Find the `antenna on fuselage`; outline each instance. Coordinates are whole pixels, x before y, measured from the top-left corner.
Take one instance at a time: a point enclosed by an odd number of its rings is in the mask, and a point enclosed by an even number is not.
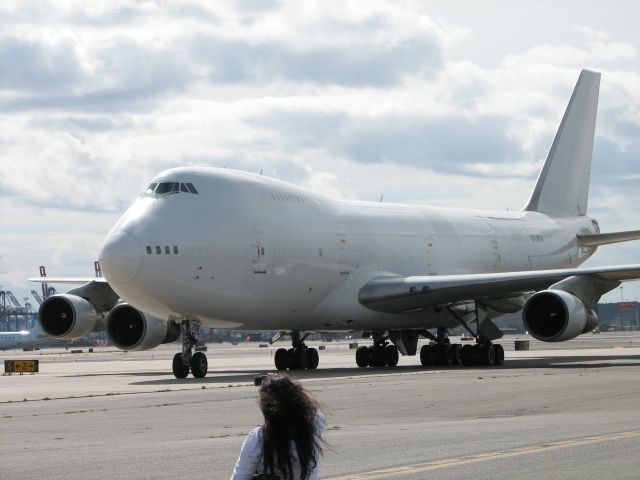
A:
[[[259,174],[261,177],[263,174],[263,170],[261,167]]]
[[[382,203],[383,201],[384,193],[382,193],[380,197],[380,198],[379,202]]]

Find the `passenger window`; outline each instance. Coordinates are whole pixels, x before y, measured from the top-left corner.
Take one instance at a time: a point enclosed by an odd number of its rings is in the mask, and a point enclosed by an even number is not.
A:
[[[151,254],[152,253],[152,249],[151,246],[146,246],[146,250],[147,254]]]
[[[186,185],[190,192],[194,194],[198,194],[198,192],[192,183],[186,183]]]
[[[169,246],[165,246],[165,254],[170,254],[170,250]]]
[[[190,193],[187,187],[184,183],[181,183],[180,186],[180,190],[181,192]]]
[[[178,248],[177,246],[173,246],[173,253],[177,255],[178,253]]]
[[[156,246],[156,254],[161,254],[161,248],[160,246]]]

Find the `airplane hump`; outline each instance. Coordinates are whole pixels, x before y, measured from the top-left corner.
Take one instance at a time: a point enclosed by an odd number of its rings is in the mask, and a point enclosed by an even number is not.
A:
[[[599,93],[600,73],[582,70],[563,118],[529,201],[524,210],[541,212],[554,217],[573,217],[586,215],[591,168],[595,126]]]

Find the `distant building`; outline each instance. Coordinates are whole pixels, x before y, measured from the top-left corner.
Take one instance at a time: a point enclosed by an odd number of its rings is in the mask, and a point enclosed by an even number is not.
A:
[[[599,326],[602,331],[613,330],[611,331],[624,330],[640,330],[640,303],[635,301],[626,301],[628,302],[608,303],[601,303],[597,305],[596,310],[598,317],[598,322]]]

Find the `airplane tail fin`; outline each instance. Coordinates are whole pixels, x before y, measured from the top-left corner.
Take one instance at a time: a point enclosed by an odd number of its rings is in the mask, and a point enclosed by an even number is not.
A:
[[[529,201],[523,210],[541,212],[554,217],[571,217],[586,215],[594,137],[600,82],[600,73],[582,70],[563,118]]]

